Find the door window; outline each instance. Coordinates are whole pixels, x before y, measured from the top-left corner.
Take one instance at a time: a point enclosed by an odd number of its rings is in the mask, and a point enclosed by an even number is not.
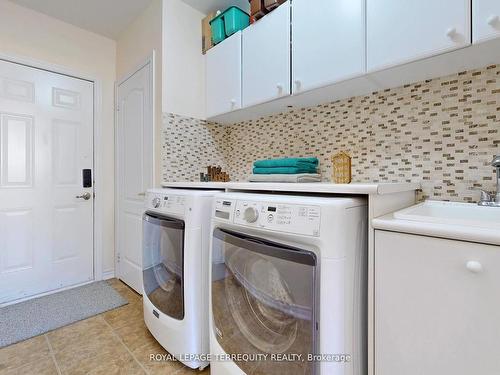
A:
[[[143,241],[143,273],[144,293],[157,309],[173,318],[181,320],[184,318],[184,269],[183,264],[184,242],[184,221],[147,212],[144,216]]]
[[[311,252],[227,231],[216,229],[214,235],[212,261],[212,303],[215,334],[219,343],[227,354],[267,354],[267,360],[254,362],[235,362],[247,374],[279,373],[294,374],[314,374],[314,364],[307,361],[307,355],[315,353],[316,339],[316,255]],[[304,360],[279,361],[271,359],[273,354],[300,354]]]

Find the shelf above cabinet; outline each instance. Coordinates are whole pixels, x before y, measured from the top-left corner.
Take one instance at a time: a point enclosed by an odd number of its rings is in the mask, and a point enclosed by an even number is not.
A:
[[[379,91],[425,80],[453,74],[463,71],[500,63],[500,37],[439,55],[382,70],[372,72],[368,74],[298,94],[281,98],[262,104],[237,110],[217,116],[209,117],[209,121],[225,124],[232,124],[260,118],[266,116],[287,112],[295,109],[313,106],[351,97],[369,94],[375,91]]]
[[[228,8],[235,5],[249,14],[250,8],[248,0],[194,0],[181,0],[190,6],[195,9],[204,14],[208,14],[214,12],[218,10],[223,11]]]

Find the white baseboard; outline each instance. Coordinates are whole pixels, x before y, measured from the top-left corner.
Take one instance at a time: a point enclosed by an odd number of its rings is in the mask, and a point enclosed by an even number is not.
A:
[[[110,270],[108,271],[104,271],[102,274],[102,280],[106,280],[111,279],[115,277],[115,273],[114,270]]]

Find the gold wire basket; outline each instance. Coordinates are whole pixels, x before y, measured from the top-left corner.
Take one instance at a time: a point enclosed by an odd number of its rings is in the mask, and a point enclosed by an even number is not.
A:
[[[345,152],[342,151],[333,155],[331,159],[333,167],[333,172],[332,179],[334,183],[343,184],[347,184],[351,183],[352,179],[352,172],[351,157]]]

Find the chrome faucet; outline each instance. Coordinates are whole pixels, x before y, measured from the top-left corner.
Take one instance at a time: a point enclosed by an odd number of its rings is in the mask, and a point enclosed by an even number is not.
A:
[[[498,155],[496,155],[493,160],[491,165],[496,168],[496,175],[497,187],[495,199],[495,203],[497,203],[497,205],[500,205],[500,154]]]
[[[496,167],[496,175],[497,187],[496,192],[494,195],[487,192],[481,189],[481,198],[477,205],[483,206],[500,207],[500,154],[495,156],[490,166]]]

